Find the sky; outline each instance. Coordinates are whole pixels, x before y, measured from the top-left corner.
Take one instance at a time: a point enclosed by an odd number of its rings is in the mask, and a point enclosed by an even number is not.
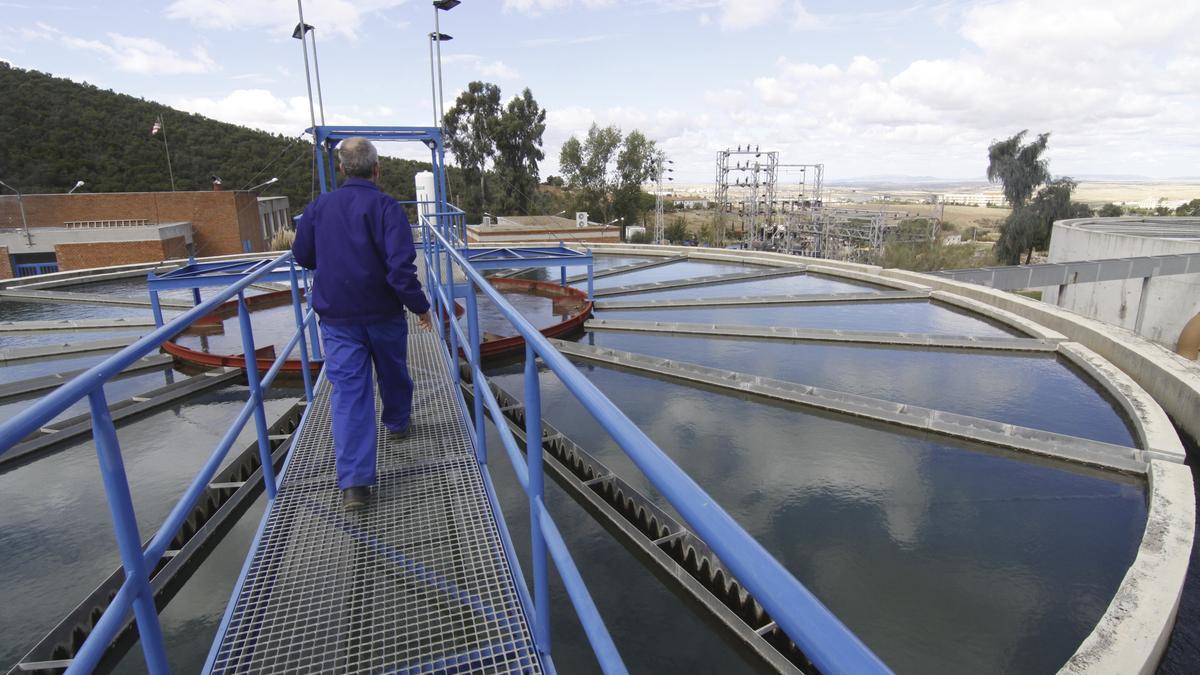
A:
[[[1162,179],[1200,176],[1200,39],[1200,0],[1025,0],[917,2],[790,0],[468,0],[441,16],[441,30],[454,38],[443,44],[442,65],[447,108],[472,79],[496,83],[506,99],[528,87],[548,114],[542,177],[557,173],[559,147],[571,135],[583,136],[592,123],[642,130],[672,158],[679,182],[712,182],[717,150],[751,144],[778,152],[784,164],[824,163],[827,180],[894,175],[984,180],[988,143],[1021,131],[1052,132],[1048,157],[1055,176],[1136,175]],[[290,37],[298,16],[293,0],[197,0],[84,2],[0,0],[0,60],[255,128],[296,136],[310,125],[301,43]],[[326,118],[329,124],[429,125],[433,121],[429,52],[434,10],[427,0],[306,0],[305,21],[315,26]],[[427,158],[421,147],[381,147],[389,155]]]

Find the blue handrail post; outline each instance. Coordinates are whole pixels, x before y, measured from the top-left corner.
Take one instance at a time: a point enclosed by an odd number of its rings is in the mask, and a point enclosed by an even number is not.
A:
[[[140,535],[119,444],[102,385],[88,392],[93,432],[101,473],[107,495],[118,546],[123,562],[126,584],[130,584],[135,596],[132,602],[143,652],[149,672],[153,674],[169,672],[163,637],[142,551]]]
[[[164,324],[164,320],[161,307],[158,291],[153,289],[149,292],[152,312],[156,327],[161,328]]]
[[[477,309],[476,291],[474,281],[467,279],[468,290],[466,297],[468,324],[468,338],[470,342],[470,350],[468,356],[474,394],[473,398],[477,459],[480,464],[486,465],[488,461],[486,439],[486,429],[484,415],[484,406],[482,390],[483,383],[480,330]]]
[[[313,392],[307,345],[307,341],[305,337],[304,314],[300,298],[298,283],[298,277],[294,260],[289,260],[289,273],[291,288],[291,294],[299,340],[299,346],[303,380],[306,400],[311,403],[313,399]]]
[[[587,266],[587,294],[586,298],[589,302],[594,300],[594,287],[593,264],[589,263]]]
[[[263,478],[269,500],[274,500],[276,493],[276,484],[264,408],[249,312],[245,302],[244,292],[238,292],[238,302],[239,324],[241,330],[247,377],[251,398],[254,402],[254,413]]]
[[[531,553],[534,581],[534,637],[539,651],[546,655],[550,654],[550,598],[548,584],[547,550],[540,519],[544,490],[541,407],[537,355],[532,345],[527,339],[526,344],[524,379],[524,408],[525,412],[528,478],[528,491],[531,525]]]
[[[309,324],[309,340],[311,345],[311,358],[318,360],[323,358],[317,323],[318,322],[314,321]],[[313,277],[308,269],[304,269],[303,277],[305,292],[305,301],[309,311],[313,311]]]

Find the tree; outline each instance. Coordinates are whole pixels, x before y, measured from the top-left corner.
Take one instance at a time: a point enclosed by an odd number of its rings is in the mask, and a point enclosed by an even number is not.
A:
[[[1045,248],[1049,242],[1054,221],[1072,217],[1073,202],[1069,199],[1077,184],[1070,178],[1061,178],[1049,182],[1039,190],[1032,202],[1014,211],[1003,227],[996,248],[999,257],[1008,264],[1019,264],[1022,252],[1027,252],[1024,264],[1029,264],[1034,248]]]
[[[997,257],[1006,264],[1019,264],[1022,252],[1026,252],[1026,265],[1031,260],[1033,249],[1047,245],[1054,220],[1067,218],[1088,208],[1081,204],[1073,212],[1070,196],[1077,184],[1069,178],[1051,179],[1047,160],[1041,158],[1048,145],[1049,133],[1040,134],[1029,144],[1022,144],[1026,129],[1008,139],[994,142],[988,149],[989,162],[986,173],[990,182],[1002,182],[1004,194],[1013,209],[1002,225],[1000,238],[996,244]]]
[[[645,208],[645,199],[641,187],[653,174],[659,155],[654,142],[635,129],[623,138],[620,130],[613,126],[603,128],[593,124],[582,142],[573,136],[565,142],[560,153],[560,166],[567,181],[568,188],[575,194],[577,208],[600,214],[600,221],[608,222],[621,217],[625,225],[632,224]]]
[[[613,216],[621,218],[626,226],[637,222],[638,214],[654,207],[654,197],[643,192],[641,186],[652,178],[661,158],[655,144],[639,131],[633,130],[625,137],[617,158],[617,183],[613,200]]]
[[[1040,159],[1048,144],[1049,133],[1040,134],[1033,142],[1022,146],[1022,141],[1028,130],[1023,130],[1010,138],[995,142],[988,148],[989,162],[987,170],[987,177],[990,182],[1002,182],[1004,195],[1014,210],[1022,207],[1038,187],[1050,179],[1047,160]]]
[[[492,207],[495,213],[519,213],[528,214],[534,206],[538,183],[538,162],[543,159],[542,138],[546,125],[546,113],[533,98],[530,89],[526,88],[521,95],[513,98],[509,101],[495,128],[495,143],[497,154],[494,171],[506,188],[498,194]]]
[[[1195,217],[1200,217],[1200,198],[1194,199],[1185,204],[1181,205],[1175,209],[1174,213],[1176,216]]]
[[[477,178],[479,186],[478,204],[480,215],[486,210],[486,191],[484,181],[487,163],[496,152],[495,132],[500,119],[500,88],[493,84],[473,81],[463,93],[458,96],[453,107],[446,112],[443,122],[446,139],[446,146],[454,155],[460,167],[469,174],[468,179]]]
[[[594,123],[582,143],[573,136],[564,143],[560,152],[560,166],[570,189],[577,194],[577,209],[600,215],[600,220],[607,223],[610,219],[611,193],[615,170],[612,165],[621,141],[621,132],[615,127],[600,128]]]
[[[1101,207],[1098,212],[1097,215],[1101,217],[1119,217],[1124,215],[1124,211],[1122,207],[1111,202]]]
[[[682,217],[677,217],[664,227],[664,236],[666,240],[673,243],[682,241],[689,238],[688,228],[687,230],[686,220]]]

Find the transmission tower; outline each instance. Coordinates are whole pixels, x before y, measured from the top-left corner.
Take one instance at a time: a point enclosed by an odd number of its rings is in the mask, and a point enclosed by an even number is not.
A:
[[[667,173],[673,173],[674,169],[663,165],[667,164],[674,165],[673,160],[666,159],[665,155],[660,154],[657,161],[655,175],[656,179],[655,202],[655,226],[653,243],[658,244],[664,243],[665,233],[663,202],[663,184],[664,178],[668,181],[673,181],[673,177],[663,175]]]
[[[716,158],[715,194],[718,236],[722,242],[727,238],[726,214],[738,213],[740,226],[737,236],[752,244],[760,244],[769,239],[774,228],[778,161],[778,151],[761,151],[758,146],[746,145],[718,151]]]

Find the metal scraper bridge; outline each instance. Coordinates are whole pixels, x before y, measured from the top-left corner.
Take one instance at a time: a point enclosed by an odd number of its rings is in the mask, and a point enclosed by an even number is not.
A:
[[[486,419],[503,420],[505,415],[482,371],[478,296],[485,296],[525,341],[524,439],[544,438],[540,399],[540,369],[552,372],[610,436],[804,655],[820,672],[889,672],[884,664],[669,458],[485,280],[479,270],[498,267],[547,267],[592,266],[591,253],[566,249],[468,249],[463,242],[464,212],[446,203],[441,134],[437,128],[316,127],[323,192],[333,186],[332,149],[344,138],[421,141],[430,146],[436,181],[435,199],[417,203],[427,289],[432,299],[435,332],[410,331],[409,364],[415,386],[413,435],[400,442],[379,433],[378,480],[370,508],[354,514],[342,512],[333,464],[328,380],[310,381],[308,362],[319,358],[315,314],[301,299],[310,284],[287,252],[274,259],[237,265],[196,263],[157,278],[159,286],[195,288],[195,306],[128,346],[0,426],[0,454],[79,400],[88,398],[95,442],[125,579],[84,643],[58,667],[81,673],[95,670],[132,612],[149,672],[167,673],[167,651],[148,574],[162,562],[193,506],[202,499],[243,427],[254,417],[268,505],[205,664],[204,672],[552,672],[549,577],[552,561],[603,671],[626,672],[622,661],[544,501],[543,452],[524,453],[507,424],[494,426],[530,505],[532,588],[528,588],[498,503],[489,468]],[[261,375],[254,359],[245,359],[249,396],[220,442],[148,543],[142,543],[119,444],[102,385],[224,302],[236,299],[245,355],[256,351],[244,293],[251,285],[271,281],[290,284],[296,329],[270,368]],[[276,476],[262,400],[288,357],[299,350],[307,408],[282,469]],[[468,407],[459,383],[460,358],[471,374],[472,402]],[[459,299],[465,302],[465,328],[455,316]],[[221,289],[202,301],[200,287]]]

